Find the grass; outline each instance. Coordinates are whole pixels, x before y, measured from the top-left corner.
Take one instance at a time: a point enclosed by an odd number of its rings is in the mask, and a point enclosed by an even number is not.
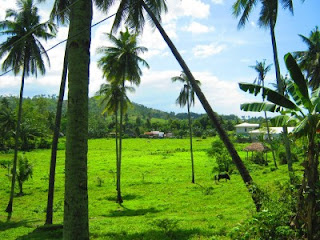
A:
[[[245,219],[251,216],[255,209],[250,196],[239,174],[235,173],[231,175],[231,181],[214,184],[212,170],[215,162],[207,156],[206,151],[211,146],[212,138],[194,140],[195,178],[197,184],[191,184],[191,166],[188,139],[124,139],[123,144],[122,192],[124,201],[122,205],[116,204],[115,169],[115,146],[114,139],[98,139],[89,141],[88,168],[90,239],[229,239],[228,234],[232,228]],[[45,213],[47,196],[50,150],[38,150],[25,153],[34,167],[33,178],[24,184],[25,195],[14,199],[14,210],[11,222],[6,222],[5,208],[9,198],[10,181],[8,179],[6,169],[0,168],[0,239],[62,239],[63,204],[64,182],[64,145],[63,140],[59,148],[57,161],[55,201],[54,206],[54,222],[58,226],[51,229],[44,228]],[[270,162],[270,167],[262,167],[250,166],[252,176],[257,183],[272,190],[275,181],[283,181],[287,179],[287,173],[286,166],[280,166],[280,170],[272,171]],[[0,160],[12,158],[12,154],[0,154]],[[246,159],[246,152],[238,151],[242,159]],[[244,145],[237,145],[238,150],[242,149]]]

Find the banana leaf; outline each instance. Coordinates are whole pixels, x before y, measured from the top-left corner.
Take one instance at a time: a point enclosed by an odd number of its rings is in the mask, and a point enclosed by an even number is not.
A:
[[[289,52],[288,54],[286,54],[284,58],[286,65],[291,77],[295,84],[295,97],[299,96],[300,97],[300,101],[302,101],[304,106],[309,110],[313,107],[312,106],[309,96],[307,81],[301,71],[298,65],[293,57]]]
[[[260,93],[261,90],[263,90],[263,97],[267,96],[267,100],[281,107],[287,108],[293,110],[300,111],[299,107],[297,106],[291,101],[287,98],[275,91],[271,89],[254,84],[246,83],[239,83],[239,85],[240,89],[246,92],[248,92],[252,94],[254,93],[255,95],[259,93]]]
[[[274,104],[262,102],[253,102],[251,103],[245,103],[240,105],[240,109],[244,111],[257,112],[267,111],[270,112],[278,112],[280,111],[280,107]]]

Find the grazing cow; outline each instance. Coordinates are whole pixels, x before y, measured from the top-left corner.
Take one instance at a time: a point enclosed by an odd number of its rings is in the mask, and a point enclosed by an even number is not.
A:
[[[230,177],[228,173],[219,173],[219,174],[214,176],[215,181],[220,181],[220,179],[224,179],[223,178],[227,180],[225,181],[230,180]]]

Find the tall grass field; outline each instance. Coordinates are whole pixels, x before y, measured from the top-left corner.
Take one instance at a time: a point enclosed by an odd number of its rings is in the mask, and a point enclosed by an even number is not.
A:
[[[217,183],[213,180],[214,174],[212,170],[215,165],[215,160],[208,156],[207,152],[214,138],[194,139],[195,184],[191,184],[191,164],[189,148],[189,139],[123,139],[122,176],[121,174],[122,193],[124,202],[120,205],[116,203],[116,168],[115,139],[97,139],[89,141],[88,166],[89,212],[90,239],[230,239],[230,233],[245,220],[252,216],[255,210],[251,197],[240,176],[237,171],[233,172],[230,181],[221,180]],[[6,222],[7,215],[5,209],[9,199],[10,185],[7,168],[0,168],[0,239],[6,240],[17,239],[62,239],[62,230],[59,225],[63,223],[64,167],[65,154],[64,149],[64,139],[60,140],[56,172],[54,207],[54,223],[58,225],[50,231],[44,231],[42,227],[45,221],[50,155],[50,150],[37,150],[24,153],[33,165],[33,178],[24,183],[24,195],[15,197],[11,222]],[[272,171],[271,154],[269,166],[256,166],[247,162],[246,153],[241,150],[247,145],[239,143],[236,147],[240,155],[247,165],[255,182],[272,192],[276,181],[286,181],[288,177],[286,166],[282,166],[276,171]],[[8,154],[0,154],[0,160],[13,159],[13,153]]]

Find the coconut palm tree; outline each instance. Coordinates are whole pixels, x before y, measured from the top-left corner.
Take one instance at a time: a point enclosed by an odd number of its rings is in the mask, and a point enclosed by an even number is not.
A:
[[[309,84],[313,90],[317,89],[320,85],[320,32],[318,26],[316,26],[314,30],[310,32],[309,37],[303,36],[304,35],[299,35],[302,39],[303,42],[307,45],[308,49],[309,50],[303,51],[298,51],[293,54],[294,56],[297,60],[302,70],[306,71],[307,75],[307,79],[309,80]]]
[[[271,65],[266,66],[266,60],[264,60],[260,62],[256,61],[256,65],[254,66],[249,66],[252,68],[258,73],[258,77],[255,79],[254,84],[256,83],[258,85],[264,87],[264,82],[267,72],[269,72],[271,68]],[[266,123],[268,140],[271,147],[272,154],[275,167],[276,169],[277,167],[277,165],[274,150],[270,134],[269,121],[268,123],[267,113],[268,112],[264,111],[265,119]],[[263,96],[262,94],[263,101],[264,103],[265,98],[264,94]]]
[[[113,25],[112,31],[116,31],[123,21],[130,27],[142,31],[145,21],[144,11],[147,13],[151,23],[155,25],[158,30],[172,52],[184,72],[190,81],[191,85],[213,124],[214,124],[221,139],[224,143],[237,167],[242,178],[250,192],[257,209],[258,211],[260,208],[260,200],[258,195],[251,189],[255,188],[252,178],[246,168],[224,129],[221,124],[218,116],[212,109],[205,96],[198,85],[197,87],[196,81],[189,68],[183,59],[173,43],[160,24],[161,20],[161,14],[167,11],[165,0],[146,0],[148,1],[141,0],[135,1],[125,0],[121,0],[116,15]],[[114,0],[105,0],[106,6],[111,6],[114,2]]]
[[[193,103],[194,106],[194,96],[195,94],[193,89],[191,86],[190,82],[184,72],[183,72],[179,75],[181,76],[176,76],[172,78],[172,82],[176,82],[178,81],[184,84],[183,88],[182,88],[178,98],[177,97],[176,103],[180,105],[180,107],[185,107],[183,106],[187,105],[188,115],[189,128],[190,144],[191,163],[192,169],[192,183],[195,183],[194,166],[193,152],[192,143],[192,125],[191,121],[190,108]],[[196,80],[197,85],[201,85],[200,81]]]
[[[123,113],[125,113],[127,109],[129,104],[131,103],[127,95],[126,96],[126,91],[134,92],[134,88],[126,86],[125,88],[113,81],[112,84],[101,84],[100,89],[97,93],[101,104],[104,108],[102,114],[106,113],[115,115],[115,125],[116,155],[116,165],[117,173],[120,172],[120,168],[121,166],[119,160],[119,146],[118,142],[119,134],[118,135],[119,128],[118,115],[121,101],[122,103]],[[117,202],[121,197],[120,180],[120,175],[117,174]]]
[[[248,20],[250,14],[255,6],[260,2],[261,4],[260,16],[258,20],[259,27],[268,28],[270,29],[270,33],[272,45],[275,70],[276,75],[277,87],[280,94],[284,95],[284,88],[283,81],[281,81],[281,76],[279,64],[277,47],[275,33],[275,27],[277,19],[278,13],[278,6],[280,1],[283,8],[289,10],[293,14],[293,0],[237,0],[233,5],[233,16],[240,17],[238,25],[238,29],[244,27]],[[287,126],[283,126],[284,140],[286,151],[288,166],[289,173],[293,171],[292,167],[291,152],[289,140],[287,134],[288,136]]]
[[[113,84],[121,86],[120,87],[121,92],[125,91],[125,82],[128,81],[132,84],[139,85],[141,80],[142,71],[140,68],[139,64],[149,67],[146,61],[139,57],[138,55],[147,51],[147,48],[138,46],[137,43],[137,34],[131,34],[127,27],[125,32],[120,32],[119,38],[117,38],[111,34],[107,34],[110,40],[113,45],[112,47],[102,47],[98,49],[98,52],[103,54],[103,55],[98,62],[98,66],[102,69],[104,77]],[[121,194],[121,186],[120,182],[121,178],[122,142],[122,126],[124,110],[124,97],[121,97],[120,99],[119,140],[119,148],[117,166],[117,202],[122,204],[123,200]]]
[[[25,78],[31,74],[37,75],[39,70],[41,74],[45,74],[45,66],[43,56],[44,56],[49,64],[49,58],[43,46],[40,41],[40,39],[46,40],[54,37],[55,27],[53,24],[47,22],[45,23],[40,23],[40,18],[38,14],[38,8],[34,5],[32,0],[17,0],[18,11],[9,8],[6,12],[6,20],[0,22],[1,35],[7,35],[9,36],[4,42],[0,44],[0,58],[7,56],[1,67],[5,70],[12,68],[16,76],[22,69],[21,85],[19,99],[18,117],[17,120],[15,138],[15,146],[13,164],[13,172],[9,202],[6,210],[8,213],[8,218],[10,219],[12,213],[12,209],[16,176],[16,172],[18,148],[18,143],[20,132],[20,126],[22,115],[22,107],[24,84]]]

